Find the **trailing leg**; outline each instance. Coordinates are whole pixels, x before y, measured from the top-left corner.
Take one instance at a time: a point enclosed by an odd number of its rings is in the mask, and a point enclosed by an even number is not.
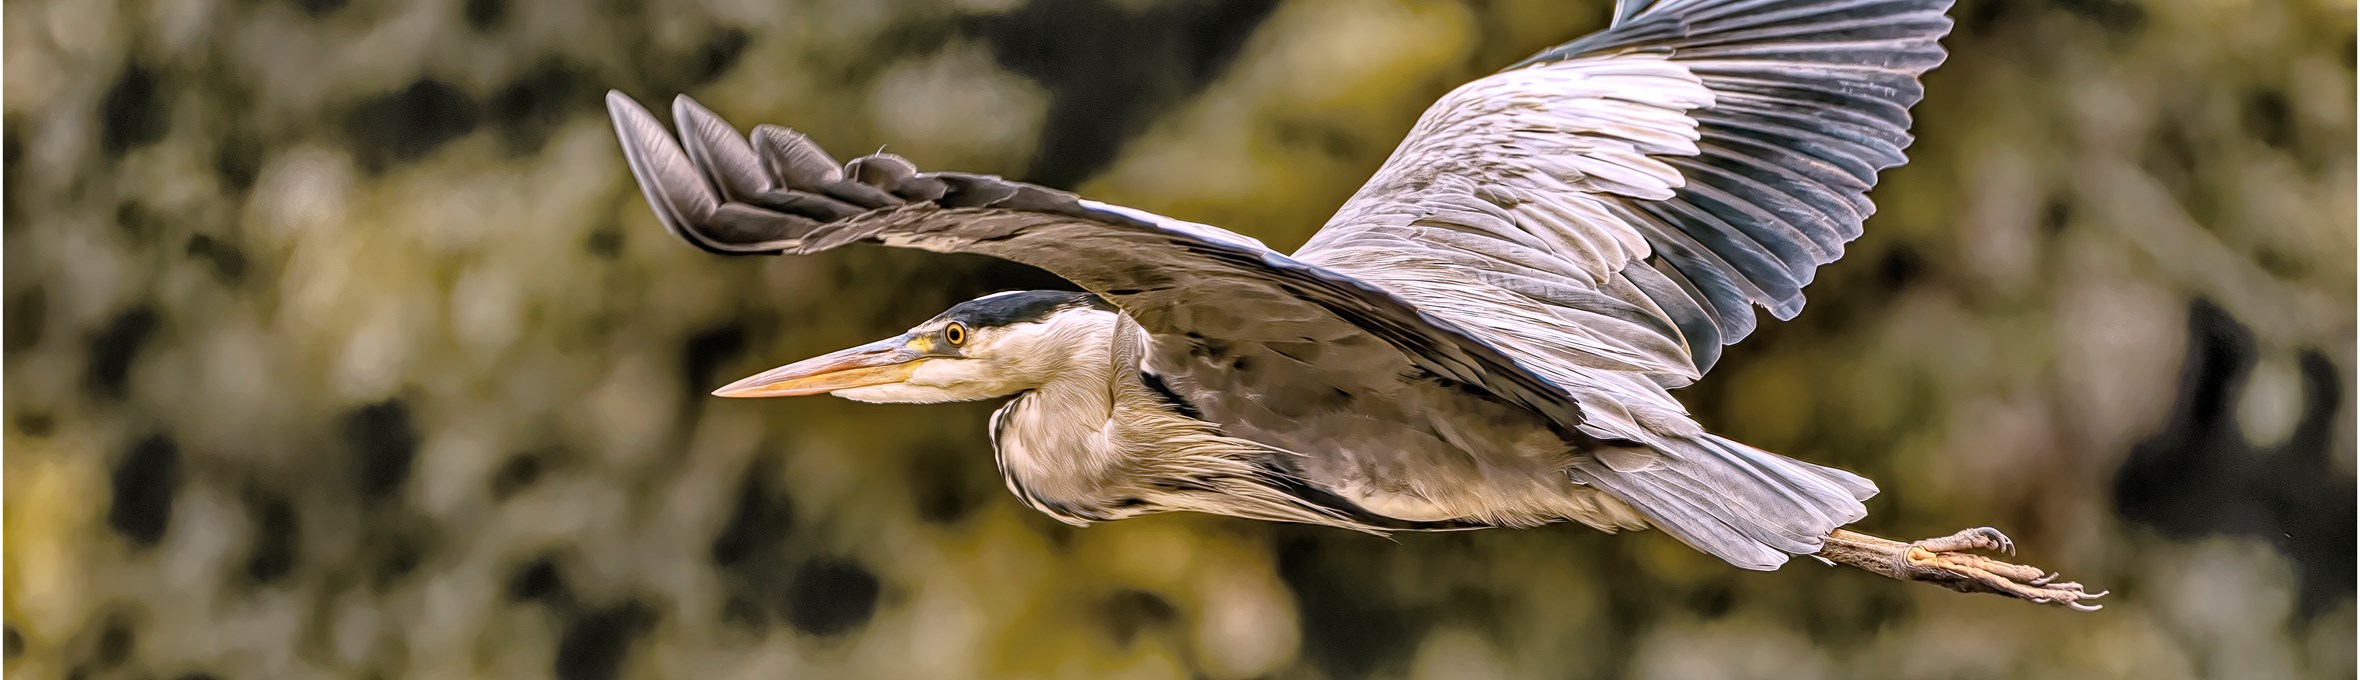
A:
[[[1961,592],[1992,594],[2083,611],[2095,611],[2102,606],[2086,602],[2107,595],[2107,591],[2088,592],[2078,583],[2057,581],[2057,574],[1965,552],[1973,550],[2013,553],[2013,542],[1997,530],[1986,527],[1966,530],[1949,536],[1905,543],[1840,529],[1831,532],[1817,556],[1831,562],[1851,566],[1899,580],[1929,583]]]

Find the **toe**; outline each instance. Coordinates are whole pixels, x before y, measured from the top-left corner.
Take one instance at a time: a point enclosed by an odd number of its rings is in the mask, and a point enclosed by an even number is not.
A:
[[[2089,602],[2105,594],[2085,592],[2083,586],[2075,582],[2057,580],[2059,575],[2035,568],[1962,552],[1926,552],[1921,549],[1912,551],[1907,564],[1919,574],[1918,580],[1936,583],[1964,592],[1977,592],[2005,596],[2034,603],[2073,609],[2079,611],[2096,611],[2099,606]]]
[[[1919,541],[1912,544],[1933,552],[1956,552],[1972,550],[1997,551],[2012,554],[2015,549],[2012,540],[2004,534],[1993,528],[1981,527],[1959,531],[1953,535]]]

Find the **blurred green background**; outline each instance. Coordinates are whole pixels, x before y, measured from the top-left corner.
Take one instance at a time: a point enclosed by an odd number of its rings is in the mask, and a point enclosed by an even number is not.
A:
[[[787,123],[847,157],[886,145],[924,167],[998,173],[1250,234],[1284,250],[1298,243],[1377,166],[1425,105],[1454,85],[1602,25],[1607,1],[968,0],[964,2],[528,0],[8,0],[5,12],[5,641],[8,678],[796,677],[801,678],[2328,678],[2354,675],[2354,10],[2349,0],[1963,0],[1948,64],[1927,77],[1912,165],[1886,174],[1866,236],[1821,274],[1800,320],[1767,326],[1682,397],[1707,425],[1762,447],[1856,470],[1883,484],[1861,529],[1905,539],[1991,524],[2019,539],[2023,560],[2117,592],[2088,616],[1900,583],[1800,560],[1773,574],[1737,571],[1655,532],[1611,537],[1576,527],[1381,538],[1187,515],[1070,529],[1023,508],[999,486],[983,430],[990,403],[899,408],[820,400],[721,401],[703,391],[762,368],[890,334],[968,296],[1060,282],[1014,265],[871,248],[804,258],[716,259],[663,234],[627,174],[599,100],[612,87],[658,106],[686,91],[738,124]]]

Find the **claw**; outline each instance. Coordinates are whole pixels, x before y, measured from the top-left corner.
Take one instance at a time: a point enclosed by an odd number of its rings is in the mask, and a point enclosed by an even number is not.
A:
[[[2011,556],[2015,554],[2015,547],[2012,539],[1993,527],[1981,527],[1975,531],[1991,539],[1997,543],[1997,550]]]
[[[1835,550],[1822,552],[1842,563],[1860,567],[1895,578],[1930,583],[1963,592],[1992,594],[2084,612],[2097,611],[2100,607],[2085,601],[2104,596],[2105,592],[2088,593],[2080,583],[2060,580],[2060,574],[1975,554],[1979,552],[2015,553],[2014,541],[1995,529],[1983,526],[1942,537],[1908,543],[1861,537],[1843,531],[1831,536]]]

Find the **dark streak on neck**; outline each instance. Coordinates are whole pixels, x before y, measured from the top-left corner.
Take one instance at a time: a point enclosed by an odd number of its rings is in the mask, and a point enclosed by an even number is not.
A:
[[[1157,374],[1142,370],[1138,373],[1142,384],[1182,416],[1199,421],[1204,420],[1203,414],[1193,405],[1175,391]]]

